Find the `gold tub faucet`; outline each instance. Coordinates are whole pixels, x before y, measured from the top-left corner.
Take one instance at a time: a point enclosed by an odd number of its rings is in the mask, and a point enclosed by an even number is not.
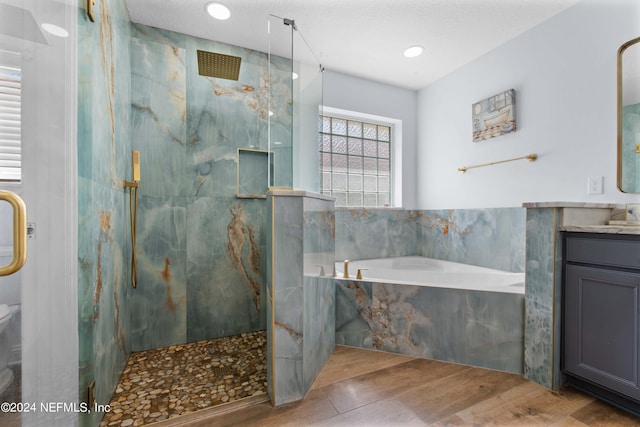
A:
[[[344,278],[348,279],[349,277],[348,265],[353,261],[351,260],[346,260],[344,261],[344,265],[343,278]]]

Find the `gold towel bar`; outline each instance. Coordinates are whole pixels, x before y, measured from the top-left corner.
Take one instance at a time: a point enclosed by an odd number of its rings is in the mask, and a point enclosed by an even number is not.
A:
[[[465,173],[469,169],[483,167],[503,163],[519,160],[527,159],[531,162],[537,160],[537,154],[529,154],[521,157],[504,160],[475,165],[469,166],[465,166],[458,168],[458,172]]]

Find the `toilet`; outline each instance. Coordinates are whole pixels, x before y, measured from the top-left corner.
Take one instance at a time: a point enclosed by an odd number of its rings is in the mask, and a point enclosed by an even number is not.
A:
[[[4,304],[0,304],[0,394],[2,394],[11,383],[14,376],[13,372],[8,368],[9,354],[10,354],[9,347],[9,342],[7,328],[10,322],[12,315],[10,307]]]

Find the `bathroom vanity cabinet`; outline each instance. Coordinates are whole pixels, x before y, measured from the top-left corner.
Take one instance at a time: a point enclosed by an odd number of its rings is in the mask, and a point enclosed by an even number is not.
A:
[[[601,234],[574,232],[566,232],[563,243],[563,280],[562,367],[567,383],[636,414],[640,414],[640,235],[626,234]]]

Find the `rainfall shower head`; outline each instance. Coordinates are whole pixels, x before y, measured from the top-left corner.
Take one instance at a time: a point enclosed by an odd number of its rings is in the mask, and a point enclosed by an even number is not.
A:
[[[232,80],[238,80],[240,68],[241,57],[234,56],[199,50],[197,50],[198,68],[199,75],[210,77],[220,78]]]

